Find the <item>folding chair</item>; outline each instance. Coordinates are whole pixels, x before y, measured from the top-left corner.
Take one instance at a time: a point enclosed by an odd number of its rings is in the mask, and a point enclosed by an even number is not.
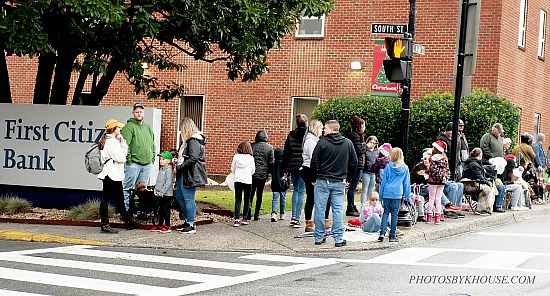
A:
[[[481,188],[481,184],[482,185],[479,180],[464,180],[464,179],[460,181],[464,185],[464,189],[463,193],[467,203],[470,205],[470,209],[471,209],[473,213],[477,213],[477,203],[479,194],[484,190]]]

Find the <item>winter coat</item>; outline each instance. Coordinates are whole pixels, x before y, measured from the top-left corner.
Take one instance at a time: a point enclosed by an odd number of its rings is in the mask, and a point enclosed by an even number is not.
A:
[[[382,176],[381,181],[379,192],[380,199],[400,199],[404,196],[410,202],[410,181],[409,170],[406,164],[402,164],[398,168],[396,163],[390,162],[384,169]]]
[[[286,139],[284,147],[283,156],[283,172],[297,171],[302,166],[303,162],[302,154],[303,150],[302,149],[303,139],[307,131],[307,127],[299,127],[289,133]]]
[[[152,163],[155,157],[155,150],[154,135],[150,126],[144,122],[139,122],[133,118],[130,118],[127,123],[121,131],[121,133],[128,145],[128,152],[126,162],[127,164],[136,163],[142,165],[146,165]]]
[[[276,148],[274,152],[274,157],[275,159],[271,174],[272,174],[271,188],[272,192],[284,192],[290,188],[290,184],[289,180],[282,180],[284,173],[282,169],[282,165],[283,149],[281,148]]]
[[[375,174],[376,183],[380,184],[381,180],[381,172],[389,162],[389,158],[384,156],[376,159],[376,160],[372,166],[371,168],[371,172]]]
[[[357,157],[351,141],[338,133],[333,133],[326,136],[318,142],[313,152],[311,163],[311,175],[313,180],[319,179],[328,181],[341,182],[345,180],[350,181],[355,174],[357,167]]]
[[[479,180],[484,184],[491,186],[492,183],[485,177],[483,172],[483,168],[481,164],[481,161],[479,160],[475,157],[472,156],[467,159],[465,163],[463,172],[462,177],[465,178],[472,180]]]
[[[235,154],[232,161],[231,168],[231,172],[235,174],[234,182],[238,182],[246,184],[252,184],[252,177],[255,172],[255,166],[254,157],[249,154]]]
[[[488,160],[495,157],[504,157],[503,144],[502,139],[500,135],[496,136],[490,132],[488,132],[481,137],[480,143],[480,147],[483,153],[483,160]]]
[[[365,161],[363,170],[364,174],[365,172],[372,173],[372,167],[377,158],[379,153],[377,148],[372,150],[366,149],[365,152]]]
[[[357,131],[353,131],[347,136],[348,140],[349,138],[353,144],[358,160],[358,168],[361,169],[364,167],[364,163],[365,153],[366,148],[364,144],[361,140],[361,134]]]
[[[98,174],[98,178],[102,180],[107,176],[114,181],[123,181],[125,177],[124,172],[124,164],[126,160],[126,156],[128,152],[128,146],[125,140],[121,142],[117,139],[111,134],[107,134],[105,144],[101,152],[101,162],[104,163],[103,170]]]
[[[174,187],[173,180],[173,169],[170,164],[160,168],[157,178],[155,187],[153,191],[161,196],[175,196],[173,191]]]
[[[255,142],[251,144],[254,156],[255,164],[255,172],[252,178],[262,179],[266,179],[269,172],[274,161],[273,151],[273,147],[268,143],[268,137],[266,131],[261,130],[256,133]]]
[[[197,132],[188,139],[185,144],[180,147],[179,156],[176,167],[177,177],[182,176],[182,185],[185,187],[198,187],[207,184],[207,178],[205,154],[206,137],[201,133]]]
[[[520,144],[514,147],[512,151],[512,153],[519,161],[519,152],[521,152],[525,161],[528,162],[533,162],[535,165],[535,167],[538,167],[539,165],[538,161],[537,161],[535,153],[533,149],[529,144],[525,143],[520,143]]]
[[[429,173],[428,184],[437,185],[443,185],[447,183],[450,179],[450,172],[447,160],[442,154],[435,154],[430,157],[430,166]]]
[[[445,142],[446,146],[445,153],[449,156],[451,152],[452,146],[451,148],[452,139],[447,137],[445,133],[446,132],[440,132],[436,138],[436,141],[440,140],[444,142]],[[456,154],[456,165],[458,165],[462,163],[461,154],[461,143],[460,139],[457,139]]]
[[[423,176],[425,175],[419,173],[420,171],[424,171],[424,174],[428,174],[429,172],[427,166],[421,160],[421,162],[414,166],[411,172],[411,183],[414,184],[427,184],[427,179]]]

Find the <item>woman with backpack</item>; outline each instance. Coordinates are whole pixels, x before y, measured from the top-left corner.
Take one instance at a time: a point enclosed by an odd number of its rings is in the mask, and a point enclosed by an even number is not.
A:
[[[110,227],[109,223],[108,208],[111,199],[115,199],[117,205],[116,207],[126,225],[127,230],[137,228],[139,224],[131,219],[126,210],[124,202],[123,186],[124,174],[124,165],[126,161],[126,156],[128,152],[128,145],[120,133],[121,129],[125,124],[121,123],[114,119],[109,119],[105,125],[106,130],[97,144],[101,152],[101,163],[103,163],[102,171],[98,174],[98,178],[102,180],[103,186],[102,199],[100,203],[101,233],[118,233],[118,231]]]

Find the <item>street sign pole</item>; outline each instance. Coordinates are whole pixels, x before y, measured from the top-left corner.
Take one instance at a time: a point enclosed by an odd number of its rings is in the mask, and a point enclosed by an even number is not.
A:
[[[402,102],[402,111],[401,118],[402,122],[401,129],[402,140],[401,147],[406,158],[407,154],[409,130],[410,108],[411,81],[412,80],[407,80],[401,84],[402,92],[401,98]],[[408,33],[405,34],[405,38],[410,38],[414,41],[415,24],[416,10],[416,0],[409,0],[410,5],[409,16]],[[412,64],[412,58],[411,61]]]

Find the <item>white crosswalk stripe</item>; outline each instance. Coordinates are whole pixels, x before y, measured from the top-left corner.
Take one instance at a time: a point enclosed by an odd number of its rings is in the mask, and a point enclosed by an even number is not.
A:
[[[454,267],[470,269],[485,269],[515,271],[550,274],[550,269],[538,269],[519,267],[532,258],[550,257],[550,253],[525,252],[517,251],[505,251],[473,249],[430,248],[413,248],[415,247],[398,250],[390,253],[365,260],[345,259],[334,259],[339,262],[373,264],[407,265],[418,266],[447,267]],[[456,254],[460,252],[465,253],[476,253],[482,255],[471,260],[456,258]],[[454,258],[454,262],[449,262],[443,258]],[[438,256],[439,260],[426,260],[437,257],[433,256]]]
[[[68,269],[76,269],[96,271],[106,271],[119,274],[144,276],[182,281],[193,283],[177,287],[161,287],[152,285],[131,283],[36,271],[11,268],[0,267],[0,279],[19,281],[73,288],[138,295],[184,295],[262,279],[299,271],[339,263],[335,260],[259,254],[240,256],[244,263],[225,262],[206,260],[149,255],[123,252],[105,251],[91,246],[70,246],[66,247],[48,248],[42,249],[6,252],[0,253],[0,261],[19,263]],[[86,258],[113,259],[129,260],[134,262],[149,263],[155,263],[159,266],[166,264],[178,266],[177,270],[165,270],[158,268],[127,266],[119,264],[100,263],[77,260],[50,258],[38,255],[47,253],[81,256]],[[180,271],[185,270],[185,266],[221,269],[241,272],[236,276],[228,276]],[[0,290],[0,295],[40,295],[28,293],[4,290]],[[272,266],[269,262],[289,263],[284,266]],[[251,259],[265,264],[249,264]]]

